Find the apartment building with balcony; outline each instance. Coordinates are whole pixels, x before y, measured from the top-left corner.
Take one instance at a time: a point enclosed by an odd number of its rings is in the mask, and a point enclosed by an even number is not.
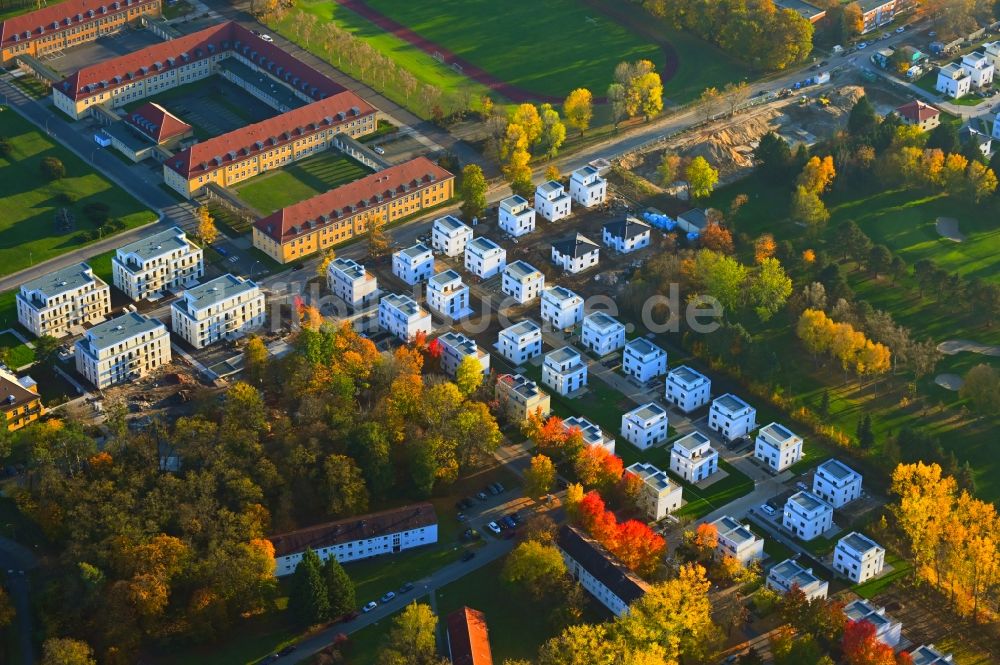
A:
[[[429,279],[434,275],[434,259],[432,250],[423,243],[419,243],[400,250],[392,254],[392,271],[394,275],[407,284],[412,286]]]
[[[570,196],[575,202],[584,207],[591,208],[599,205],[605,202],[607,195],[607,180],[601,176],[597,168],[588,165],[572,172],[570,179]]]
[[[833,556],[833,565],[836,571],[848,578],[857,585],[877,576],[882,572],[885,562],[885,549],[869,538],[858,532],[852,532],[841,538],[836,545]]]
[[[412,342],[418,334],[430,335],[432,331],[432,324],[431,315],[407,295],[389,293],[382,296],[379,302],[378,317],[378,324],[380,329],[388,332],[404,342]]]
[[[637,507],[651,520],[657,521],[680,508],[682,504],[682,487],[671,480],[667,474],[653,465],[645,462],[636,462],[626,468],[625,472],[639,477],[643,483],[636,500]]]
[[[569,346],[566,346],[552,351],[545,355],[542,370],[542,383],[548,386],[561,395],[565,396],[587,386],[588,366],[578,351]]]
[[[480,349],[474,340],[460,333],[449,331],[436,338],[441,346],[441,366],[445,373],[452,377],[456,375],[457,369],[468,356],[477,360],[482,370],[483,378],[490,372],[490,354]]]
[[[434,220],[432,228],[432,248],[441,252],[446,256],[452,257],[462,255],[465,251],[467,245],[474,235],[472,228],[468,226],[452,215],[448,215]]]
[[[862,486],[862,475],[836,459],[830,459],[817,467],[813,479],[813,493],[831,504],[835,509],[843,506],[861,496]]]
[[[520,374],[504,374],[499,376],[495,388],[495,395],[500,407],[513,422],[524,422],[532,415],[536,414],[543,418],[547,417],[551,410],[550,399],[549,395],[540,389],[536,383]]]
[[[806,568],[793,559],[787,559],[772,567],[768,572],[766,583],[767,587],[781,594],[786,594],[793,588],[798,588],[805,596],[807,600],[826,599],[828,592],[829,583],[819,578],[813,573],[811,568]]]
[[[377,303],[379,292],[377,278],[366,270],[364,266],[351,259],[336,257],[329,265],[327,269],[327,282],[331,292],[342,300],[355,311],[364,309]]]
[[[464,263],[466,270],[483,280],[488,279],[504,270],[506,266],[506,250],[488,238],[481,236],[469,241],[465,249],[465,259]]]
[[[79,263],[53,272],[22,284],[15,298],[18,321],[37,337],[50,336],[58,338],[69,334],[73,328],[102,321],[110,312],[110,287],[96,275],[87,263]]]
[[[709,412],[709,419],[708,424],[711,429],[719,433],[730,442],[750,433],[756,426],[756,410],[748,404],[733,394],[726,394],[716,398],[713,402]]]
[[[542,292],[540,310],[541,318],[544,324],[548,324],[554,329],[563,330],[572,328],[583,320],[584,306],[583,298],[572,291],[561,286],[553,286],[547,288]]]
[[[583,319],[581,334],[581,342],[582,346],[598,356],[602,357],[623,348],[625,344],[625,326],[609,315],[603,312],[594,312]]]
[[[748,566],[754,561],[764,559],[764,539],[754,533],[748,526],[741,523],[731,516],[725,515],[711,523],[716,527],[718,535],[715,556],[721,558],[727,556],[733,557],[743,565]]]
[[[185,232],[179,227],[172,228],[146,237],[117,249],[116,254],[112,259],[113,281],[115,286],[133,300],[157,299],[166,291],[195,286],[204,275],[204,262],[202,249],[189,240]]]
[[[76,370],[99,390],[147,375],[171,360],[171,350],[169,334],[165,325],[156,319],[134,312],[129,312],[100,324],[88,330],[83,337],[75,343],[74,351]]]
[[[684,480],[693,483],[698,483],[714,474],[718,469],[718,452],[712,448],[710,439],[700,432],[694,431],[673,443],[670,459],[670,469]]]
[[[571,200],[562,184],[552,179],[537,186],[535,194],[534,207],[537,213],[550,222],[554,222],[569,216],[571,212]]]
[[[525,304],[540,296],[545,287],[545,277],[541,272],[521,259],[507,265],[504,269],[501,284],[502,292],[512,297],[520,304]]]
[[[707,404],[710,398],[711,382],[707,377],[687,366],[679,366],[670,371],[667,375],[665,386],[665,399],[685,413],[689,413]]]
[[[844,608],[844,613],[848,620],[856,622],[865,621],[875,626],[875,635],[878,640],[891,647],[895,647],[900,643],[902,623],[889,617],[886,613],[885,608],[876,606],[866,599],[859,598],[847,604]]]
[[[654,403],[651,402],[640,406],[624,414],[621,420],[621,433],[624,438],[638,448],[643,450],[666,440],[668,436],[668,419],[666,410]]]
[[[667,354],[663,349],[644,338],[638,337],[626,343],[623,353],[622,371],[643,384],[667,372]]]
[[[498,339],[498,345],[500,354],[516,366],[522,365],[542,353],[542,329],[533,321],[525,320],[508,327],[500,331]]]
[[[833,507],[811,493],[804,491],[799,491],[788,498],[785,504],[782,517],[782,526],[802,540],[809,541],[820,536],[831,528],[833,524]]]
[[[449,269],[435,275],[428,280],[425,296],[428,308],[446,317],[456,320],[468,316],[472,312],[469,301],[470,295],[469,287],[463,283],[460,275],[455,270]]]
[[[39,419],[45,412],[38,390],[37,383],[28,375],[18,377],[0,364],[0,409],[3,415],[3,422],[8,432],[16,431]]]
[[[219,341],[239,338],[264,325],[266,313],[265,296],[255,282],[230,274],[226,274],[185,291],[182,297],[171,305],[172,330],[194,347],[199,349]]]
[[[520,196],[514,195],[499,201],[499,228],[513,237],[519,237],[534,231],[536,224],[535,211],[527,200]]]
[[[586,446],[600,446],[606,449],[613,454],[615,451],[615,440],[605,434],[601,428],[587,419],[579,416],[574,416],[563,420],[563,427],[567,432],[573,429],[579,429],[582,435],[583,441]]]
[[[754,457],[764,462],[776,473],[784,470],[801,459],[803,442],[801,438],[785,427],[777,423],[771,423],[759,429],[755,442]]]

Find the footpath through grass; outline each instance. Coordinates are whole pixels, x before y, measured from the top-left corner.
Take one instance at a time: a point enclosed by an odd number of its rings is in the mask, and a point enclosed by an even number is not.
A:
[[[369,169],[351,158],[334,151],[327,151],[290,165],[259,175],[234,188],[245,202],[266,215],[363,177],[371,173]]]

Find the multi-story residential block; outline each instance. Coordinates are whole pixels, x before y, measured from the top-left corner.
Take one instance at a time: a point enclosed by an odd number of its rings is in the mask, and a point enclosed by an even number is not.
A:
[[[404,342],[412,341],[420,332],[428,336],[432,331],[432,322],[430,313],[425,310],[410,297],[406,295],[389,293],[382,296],[379,302],[378,317],[378,324],[381,329],[389,332]]]
[[[952,665],[954,661],[952,653],[946,654],[938,649],[932,644],[927,645],[922,645],[909,652],[910,659],[913,665]]]
[[[28,375],[18,377],[0,364],[0,394],[6,396],[0,406],[3,416],[3,423],[7,431],[11,432],[16,431],[37,420],[45,413],[38,391],[37,383]]]
[[[860,474],[838,460],[830,459],[819,466],[816,470],[813,481],[813,493],[828,502],[835,508],[839,508],[861,496],[862,484],[862,478]]]
[[[581,344],[596,355],[602,357],[623,348],[625,344],[625,326],[609,315],[603,312],[594,312],[584,318],[582,325]]]
[[[670,371],[667,375],[665,385],[665,399],[685,413],[689,413],[707,404],[710,398],[711,381],[705,376],[687,366],[679,366]]]
[[[441,252],[445,255],[450,257],[462,255],[465,251],[468,242],[473,239],[474,234],[472,228],[468,226],[452,215],[448,215],[435,220],[432,227],[432,248]]]
[[[712,448],[710,440],[702,432],[694,431],[674,442],[671,450],[670,465],[671,470],[685,480],[692,483],[697,483],[709,477],[718,470],[718,453]]]
[[[524,304],[540,296],[545,286],[545,277],[540,271],[524,261],[517,260],[505,267],[502,279],[502,292],[513,297],[519,304]]]
[[[226,274],[185,291],[182,297],[171,304],[171,318],[173,330],[195,348],[201,348],[225,339],[236,339],[264,325],[266,312],[264,295],[255,282],[230,274]]]
[[[649,585],[633,573],[600,544],[575,527],[563,524],[557,533],[556,544],[561,552],[569,574],[589,593],[616,616],[620,616],[626,613],[632,604],[642,598],[649,589]]]
[[[570,197],[580,205],[589,208],[602,204],[607,198],[607,180],[600,176],[598,168],[588,165],[572,172],[570,179]]]
[[[541,305],[540,312],[543,323],[550,325],[553,329],[562,330],[572,328],[583,320],[584,305],[583,298],[572,291],[561,286],[553,286],[543,290],[541,298]]]
[[[995,72],[995,68],[987,54],[980,50],[964,55],[962,59],[962,65],[968,72],[971,79],[971,86],[977,88],[982,88],[992,84]]]
[[[392,271],[395,276],[411,286],[430,279],[434,273],[434,259],[432,250],[423,243],[418,243],[413,246],[396,251],[392,256]]]
[[[571,211],[571,199],[566,193],[562,184],[557,181],[553,180],[538,185],[535,194],[535,203],[534,207],[538,214],[549,221],[554,222],[569,216]]]
[[[710,428],[724,436],[727,440],[732,441],[748,434],[756,427],[756,410],[741,399],[731,394],[725,394],[715,399],[712,403],[709,413],[709,419],[708,424]]]
[[[194,286],[204,274],[203,251],[188,239],[185,232],[178,227],[174,227],[120,247],[112,259],[113,281],[115,286],[133,300],[158,299],[164,290]]]
[[[366,270],[364,266],[351,259],[336,257],[327,267],[327,283],[332,293],[341,299],[349,306],[355,310],[363,309],[373,305],[377,302],[379,293],[377,278]]]
[[[830,505],[809,492],[801,491],[789,497],[784,507],[782,519],[782,526],[804,541],[809,541],[820,536],[832,527],[833,509]]]
[[[158,104],[148,102],[128,112],[123,121],[105,126],[102,130],[105,135],[110,138],[112,147],[119,151],[134,162],[139,162],[153,155],[157,146],[172,150],[176,150],[181,142],[193,136],[194,128]]]
[[[794,559],[787,559],[772,567],[768,573],[766,581],[767,587],[785,595],[793,588],[797,588],[802,591],[807,600],[826,599],[828,592],[828,582],[819,578],[813,574],[812,569],[808,569],[802,566]]]
[[[876,631],[875,635],[878,640],[894,648],[900,643],[902,623],[889,617],[886,613],[885,608],[873,606],[868,600],[859,598],[844,606],[844,613],[848,620],[855,622],[865,621],[873,625]]]
[[[484,377],[489,373],[490,365],[490,355],[479,348],[474,340],[460,333],[449,331],[436,338],[441,346],[441,366],[445,373],[454,377],[459,366],[467,357],[472,357],[478,361]]]
[[[651,239],[651,229],[650,225],[631,216],[626,217],[605,224],[602,229],[602,240],[605,245],[620,253],[626,254],[649,246]]]
[[[940,124],[940,111],[934,107],[919,100],[914,100],[895,109],[896,114],[904,125],[915,126],[924,131],[929,131]]]
[[[506,266],[506,250],[488,238],[481,236],[471,240],[465,248],[465,269],[482,279],[487,279],[503,271]]]
[[[644,449],[666,440],[668,435],[668,419],[666,410],[656,404],[651,402],[633,409],[622,416],[621,423],[621,434],[628,441],[640,449]]]
[[[519,237],[535,231],[535,211],[527,200],[517,194],[502,200],[499,204],[499,228],[513,237]]]
[[[892,21],[894,17],[897,4],[897,0],[862,0],[859,4],[862,14],[862,19],[863,25],[862,34],[870,32]]]
[[[626,343],[623,353],[622,371],[626,374],[633,377],[641,383],[645,383],[665,373],[667,369],[667,355],[665,351],[644,338],[638,337]]]
[[[516,366],[522,365],[532,358],[542,354],[542,330],[534,321],[525,320],[501,330],[498,337],[498,345],[500,354]]]
[[[493,659],[489,641],[488,630],[485,616],[482,612],[465,606],[448,615],[445,622],[446,628],[446,638],[449,661],[453,665],[493,665]]]
[[[536,414],[543,418],[547,417],[551,411],[549,395],[540,389],[535,382],[519,374],[505,374],[498,377],[495,389],[495,396],[500,406],[511,420],[515,422],[521,422],[526,420],[532,415]]]
[[[101,321],[110,313],[110,287],[95,274],[88,264],[80,263],[48,274],[22,284],[15,298],[18,320],[27,329],[38,337],[46,336],[59,337],[69,334],[72,328]]]
[[[587,365],[579,353],[569,345],[552,351],[545,355],[542,370],[542,383],[553,389],[561,395],[567,395],[586,386],[587,382]]]
[[[771,423],[759,429],[755,442],[754,457],[764,462],[776,472],[782,471],[801,459],[803,442],[801,438],[782,425],[775,423]]]
[[[857,584],[864,582],[877,576],[883,571],[885,560],[885,549],[869,538],[858,532],[852,532],[841,538],[836,545],[833,556],[833,566],[837,571]]]
[[[332,557],[341,563],[363,559],[385,554],[394,554],[438,542],[438,521],[433,505],[429,503],[420,503],[368,514],[355,516],[269,537],[275,551],[275,576],[282,577],[293,574],[307,547],[311,549],[324,561]]]
[[[641,510],[652,520],[658,521],[671,512],[678,510],[682,504],[682,487],[676,483],[672,482],[666,473],[651,464],[642,462],[636,462],[626,468],[626,473],[634,474],[642,480],[643,484],[636,499],[637,507]]]
[[[469,301],[469,287],[463,283],[460,275],[452,269],[448,269],[433,276],[427,281],[426,298],[427,306],[432,310],[452,319],[460,319],[471,313]]]
[[[552,243],[551,250],[551,259],[553,263],[568,272],[575,274],[598,265],[599,259],[599,246],[591,241],[580,233],[576,233],[575,235]]]
[[[992,41],[983,44],[982,50],[989,63],[994,66],[995,74],[1000,72],[997,68],[1000,67],[1000,41]]]
[[[938,75],[935,87],[937,91],[950,97],[956,99],[966,95],[971,91],[972,79],[970,72],[960,63],[951,63],[938,69]]]
[[[99,390],[144,376],[172,360],[169,335],[166,326],[156,319],[132,311],[88,329],[83,338],[75,343],[74,353],[76,370]]]
[[[563,424],[564,428],[567,432],[573,429],[578,429],[581,433],[584,444],[588,446],[600,446],[606,449],[613,454],[615,450],[616,443],[614,439],[606,435],[600,427],[583,417],[574,416],[569,418],[564,419]]]
[[[727,556],[737,559],[742,565],[749,566],[752,562],[764,558],[764,539],[755,534],[749,527],[741,523],[731,516],[725,515],[711,523],[716,527],[718,536],[715,554],[720,559]]]

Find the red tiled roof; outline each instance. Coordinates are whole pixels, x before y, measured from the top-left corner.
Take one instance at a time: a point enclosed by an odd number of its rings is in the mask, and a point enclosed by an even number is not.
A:
[[[295,236],[307,224],[314,228],[321,227],[349,217],[371,206],[381,205],[389,200],[411,194],[432,184],[454,178],[452,174],[425,157],[421,156],[365,177],[285,208],[257,221],[254,226],[266,235],[279,242]]]
[[[88,23],[141,6],[160,5],[159,0],[66,0],[4,21],[0,27],[0,42],[5,47],[24,42],[26,38],[30,41],[60,31]]]
[[[897,108],[896,113],[912,122],[921,122],[937,116],[941,113],[936,108],[918,100],[914,100]]]
[[[488,636],[488,631],[484,613],[466,606],[448,615],[447,620],[448,647],[451,659],[453,665],[492,665],[493,661]]]
[[[256,154],[326,129],[339,126],[356,119],[376,113],[376,109],[351,92],[346,91],[274,117],[195,144],[165,162],[167,166],[188,179],[239,162]]]
[[[158,144],[162,143],[176,136],[186,133],[192,129],[189,125],[170,113],[160,105],[151,102],[142,105],[127,115],[124,121]]]

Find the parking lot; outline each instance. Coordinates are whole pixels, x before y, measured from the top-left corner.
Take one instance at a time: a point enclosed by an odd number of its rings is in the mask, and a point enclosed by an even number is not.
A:
[[[64,51],[53,52],[42,57],[46,65],[61,74],[67,75],[83,67],[133,52],[146,47],[163,41],[150,31],[142,28],[135,28],[126,30],[114,35],[76,46]]]

